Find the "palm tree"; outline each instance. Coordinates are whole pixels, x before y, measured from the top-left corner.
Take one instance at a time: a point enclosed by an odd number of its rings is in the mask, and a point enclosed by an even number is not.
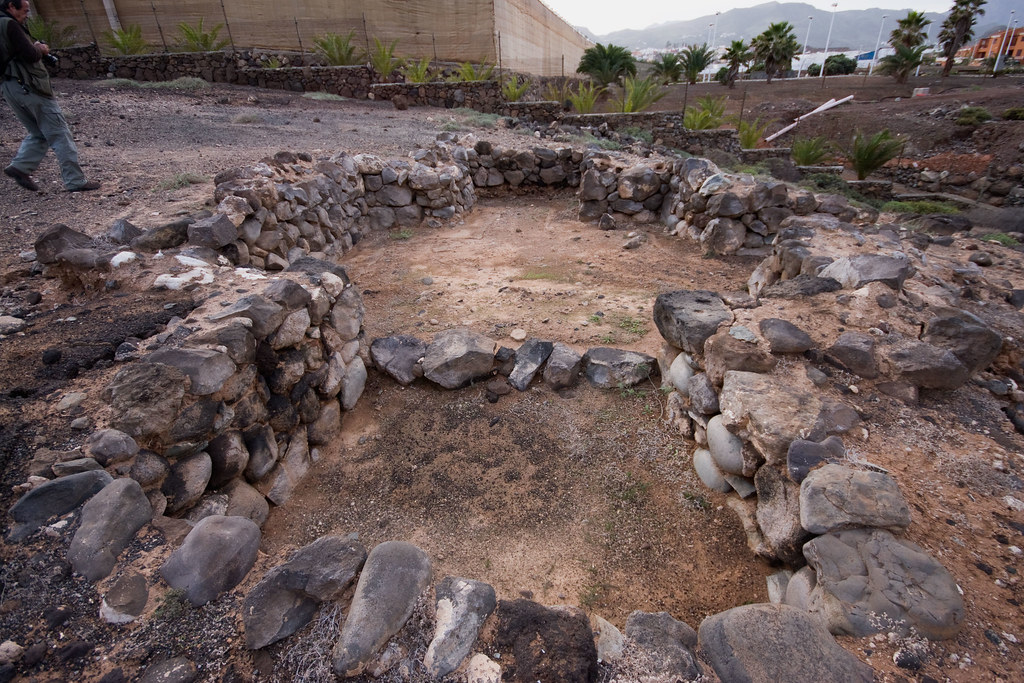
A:
[[[780,75],[790,70],[792,60],[799,50],[793,26],[787,22],[778,22],[770,25],[767,29],[752,40],[751,45],[756,60],[764,62],[767,81],[769,84],[773,76]]]
[[[728,65],[723,81],[730,88],[734,88],[736,80],[738,76],[740,68],[748,63],[753,56],[748,47],[742,40],[734,40],[724,54],[724,58]]]
[[[687,46],[682,52],[682,69],[688,83],[695,84],[701,72],[713,62],[714,58],[714,51],[705,43],[699,46],[695,44]]]
[[[932,23],[923,12],[910,11],[905,18],[898,20],[897,27],[890,34],[889,42],[895,48],[898,44],[913,48],[923,44],[926,38],[926,28]]]
[[[659,77],[663,84],[678,82],[683,72],[683,67],[679,59],[678,55],[671,53],[663,53],[658,60],[654,62],[653,67],[654,74]]]
[[[973,29],[978,17],[984,14],[982,7],[987,0],[955,0],[953,7],[942,25],[938,40],[943,47],[943,55],[947,58],[941,76],[946,77],[951,71],[957,50],[973,37]]]
[[[606,46],[599,43],[593,47],[587,49],[582,56],[577,69],[579,73],[587,74],[602,86],[620,82],[623,76],[635,76],[637,72],[636,61],[627,48],[610,44]]]
[[[892,75],[898,83],[902,84],[906,82],[909,76],[923,61],[923,56],[926,46],[922,45],[911,47],[901,43],[894,43],[895,53],[882,58],[879,64],[878,73],[885,75]]]

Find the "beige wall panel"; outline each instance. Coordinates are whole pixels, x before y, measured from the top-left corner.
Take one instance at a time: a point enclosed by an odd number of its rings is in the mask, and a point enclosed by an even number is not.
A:
[[[502,68],[548,76],[573,75],[583,53],[591,43],[539,0],[494,0],[496,28],[500,35]]]

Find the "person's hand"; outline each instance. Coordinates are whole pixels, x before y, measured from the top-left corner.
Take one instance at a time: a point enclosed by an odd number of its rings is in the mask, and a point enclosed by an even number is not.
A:
[[[33,45],[45,56],[50,54],[50,49],[48,45],[37,40]]]

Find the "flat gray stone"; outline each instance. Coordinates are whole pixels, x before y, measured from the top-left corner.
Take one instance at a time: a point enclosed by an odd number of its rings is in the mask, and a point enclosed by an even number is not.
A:
[[[804,547],[804,555],[816,574],[816,583],[810,595],[810,612],[820,617],[832,633],[862,637],[873,633],[893,631],[906,636],[912,628],[925,637],[938,640],[956,637],[965,619],[963,600],[955,581],[945,568],[915,544],[895,537],[887,531],[878,529],[854,529],[824,535],[809,541]]]
[[[810,534],[802,527],[800,519],[800,488],[774,466],[762,466],[756,473],[754,480],[757,491],[757,501],[756,518],[764,540],[775,559],[792,566],[798,565],[803,561],[802,546],[810,538]]]
[[[543,371],[543,377],[546,384],[553,389],[556,390],[573,386],[577,382],[582,365],[582,357],[570,347],[560,342],[555,342]]]
[[[419,596],[429,585],[431,573],[430,561],[426,553],[410,543],[399,541],[388,541],[377,546],[370,552],[357,584],[349,612],[333,652],[333,670],[338,677],[357,675],[391,637],[399,631],[411,614]]]
[[[886,350],[885,357],[899,379],[924,389],[953,390],[965,384],[969,378],[969,372],[952,351],[940,348],[929,343],[913,340],[905,340],[894,349]]]
[[[494,365],[495,342],[487,337],[467,329],[452,329],[438,333],[427,348],[422,365],[425,378],[447,389],[459,388],[489,375]]]
[[[809,473],[800,486],[800,518],[802,526],[811,533],[818,534],[858,527],[875,527],[901,530],[909,526],[911,520],[909,510],[895,480],[887,474],[853,469],[833,464],[827,464]]]
[[[726,306],[719,295],[713,292],[701,290],[679,290],[659,295],[656,299],[653,315],[656,326],[661,334],[670,344],[691,354],[703,354],[705,341],[716,332],[719,326],[733,321],[732,311]]]
[[[593,385],[605,389],[628,388],[640,383],[655,375],[658,368],[656,359],[646,354],[605,347],[600,347],[587,350],[582,360],[584,374]]]
[[[957,309],[949,309],[940,311],[926,323],[921,340],[952,352],[966,367],[970,376],[988,367],[999,354],[1003,342],[1002,335],[979,318],[969,312]]]
[[[722,681],[730,683],[752,683],[762,681],[831,681],[847,683],[871,683],[874,677],[872,669],[837,644],[835,640],[819,623],[802,611],[787,605],[753,604],[734,608],[706,618],[699,627],[700,648]]]
[[[455,670],[472,651],[484,622],[496,607],[495,590],[488,584],[473,580],[446,576],[436,587],[436,616],[434,636],[427,649],[423,663],[429,674],[438,679]]]
[[[417,376],[415,368],[426,354],[427,344],[415,337],[403,335],[397,335],[390,337],[374,339],[370,346],[371,357],[375,366],[392,377],[401,384],[408,385],[412,383]]]
[[[255,338],[264,339],[274,332],[284,320],[288,313],[285,307],[257,294],[242,297],[229,306],[210,315],[210,321],[229,320],[235,318],[243,318],[252,321],[251,331]]]
[[[854,256],[838,258],[819,273],[819,277],[836,279],[844,288],[857,289],[873,282],[880,282],[897,291],[901,289],[904,281],[915,274],[916,270],[907,258],[892,257],[879,254],[862,254]]]
[[[132,363],[118,371],[111,383],[106,388],[104,394],[112,408],[111,425],[135,438],[157,436],[169,430],[179,413],[186,388],[189,382],[186,374],[172,366],[156,363]]]
[[[83,506],[80,525],[71,542],[68,552],[68,559],[74,570],[90,581],[95,582],[109,575],[113,569],[119,555],[142,527],[152,519],[153,510],[141,486],[134,479],[122,478],[109,483]]]
[[[251,649],[258,649],[291,635],[310,621],[321,602],[338,598],[355,579],[367,556],[365,548],[351,537],[325,536],[297,551],[285,563],[270,570],[245,598],[242,609],[246,646]]]
[[[519,391],[525,391],[538,371],[551,354],[553,350],[553,343],[535,338],[531,338],[523,343],[516,352],[514,368],[508,378],[510,384]]]
[[[229,516],[238,516],[247,518],[254,522],[257,526],[262,527],[269,514],[269,504],[264,496],[240,478],[231,481],[219,491],[228,497],[228,505],[224,515]]]
[[[848,331],[841,334],[834,344],[827,351],[827,358],[852,373],[866,379],[872,379],[877,377],[879,373],[877,362],[874,353],[876,344],[873,336],[866,333]]]
[[[220,390],[228,379],[236,373],[238,367],[226,354],[208,349],[186,349],[165,347],[145,357],[144,362],[172,366],[183,373],[191,379],[190,393],[199,396],[212,394]]]
[[[44,483],[23,494],[10,509],[9,513],[14,522],[8,537],[12,541],[20,541],[28,536],[54,516],[63,515],[75,509],[114,480],[105,470],[95,470],[67,476]]]
[[[171,554],[160,569],[160,574],[171,588],[184,590],[186,597],[192,605],[198,607],[214,599],[223,592],[231,589],[243,580],[255,562],[261,536],[259,528],[253,521],[242,517],[213,516],[202,519],[187,535],[182,545]]]
[[[789,478],[796,483],[801,483],[812,469],[827,462],[836,463],[845,458],[846,450],[841,439],[835,436],[831,436],[819,443],[803,439],[794,440],[789,447],[786,458],[787,470]]]
[[[112,464],[129,459],[139,453],[139,446],[131,436],[117,429],[101,429],[91,434],[87,443],[88,452],[102,465]]]
[[[634,611],[627,617],[625,634],[627,639],[631,641],[646,655],[651,672],[657,676],[663,676],[670,680],[696,680],[700,678],[702,670],[692,650],[697,644],[697,634],[687,623],[674,619],[668,612],[649,613]]]
[[[205,452],[199,452],[176,461],[171,466],[170,472],[161,485],[161,490],[168,498],[168,511],[172,513],[186,509],[200,498],[208,485],[212,472],[212,464],[210,456]]]
[[[223,433],[211,440],[206,449],[211,459],[212,471],[208,486],[215,488],[222,486],[243,473],[248,464],[249,456],[241,431],[232,430]]]
[[[772,353],[801,353],[814,347],[814,343],[809,335],[791,322],[776,318],[770,318],[760,321],[759,328],[761,333],[769,343],[769,347]]]
[[[100,616],[105,622],[115,624],[123,624],[132,622],[142,614],[148,601],[149,591],[146,578],[138,572],[131,571],[123,574],[115,580],[103,597],[100,609]]]

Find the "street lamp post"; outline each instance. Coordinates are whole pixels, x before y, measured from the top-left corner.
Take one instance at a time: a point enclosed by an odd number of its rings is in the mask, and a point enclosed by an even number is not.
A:
[[[1004,60],[1003,57],[1004,57],[1003,53],[1011,32],[1011,25],[1014,24],[1013,19],[1015,11],[1011,10],[1007,25],[1006,31],[1002,40],[1000,46],[993,69],[993,75],[998,72]]]
[[[715,18],[710,48],[711,47],[713,51],[715,48],[715,44],[717,40],[717,25],[720,13],[721,12],[715,12]]]
[[[929,28],[926,32],[925,45],[928,45],[930,41],[929,35],[931,29]],[[915,78],[919,77],[921,68],[921,64],[919,63],[915,71]]]
[[[803,63],[806,59],[807,50],[811,25],[813,20],[813,16],[808,16],[808,24],[802,53],[800,62],[798,66],[798,71],[797,78],[800,78]]]
[[[869,65],[868,74],[866,75],[870,76],[874,66],[877,62],[881,36],[883,31],[884,23],[888,15],[883,15],[876,43],[875,49],[872,55],[872,59]]]
[[[832,12],[829,29],[827,35],[823,60],[821,69],[822,81],[822,88],[824,88],[826,71],[826,63],[827,61],[831,35],[838,3],[832,3]]]

